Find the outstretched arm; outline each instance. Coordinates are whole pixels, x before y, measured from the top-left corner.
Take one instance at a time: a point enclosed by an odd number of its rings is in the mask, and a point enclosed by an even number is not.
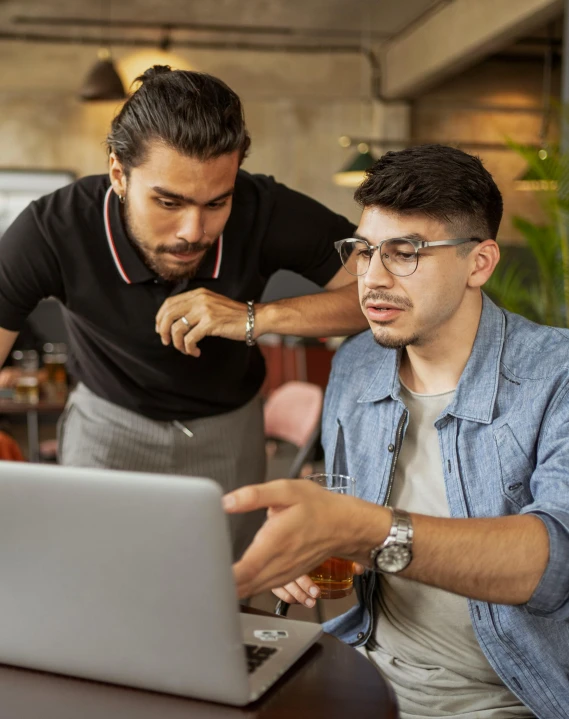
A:
[[[18,332],[10,331],[0,327],[0,368],[1,368],[6,360],[13,345],[18,335]],[[0,370],[0,387],[7,387],[13,385],[18,374],[16,369],[9,367]]]
[[[244,597],[284,585],[306,573],[330,556],[341,556],[369,567],[369,551],[386,539],[391,523],[390,509],[355,498],[335,495],[305,480],[278,480],[264,484],[241,488],[223,497],[226,511],[232,513],[269,508],[268,518],[241,559],[233,566],[239,596]],[[522,604],[529,601],[545,570],[549,556],[549,540],[545,524],[533,514],[484,519],[445,519],[413,514],[414,534],[414,556],[410,566],[398,575],[474,599],[503,604]]]
[[[342,267],[326,286],[327,291],[317,294],[284,299],[269,303],[255,305],[255,338],[268,333],[314,337],[341,336],[354,334],[368,328],[368,322],[362,312],[358,296],[357,283]],[[160,334],[163,344],[173,343],[176,348],[185,353],[197,357],[201,354],[197,343],[206,336],[218,336],[244,342],[247,317],[247,305],[202,288],[168,298],[164,303],[156,316],[156,331]]]

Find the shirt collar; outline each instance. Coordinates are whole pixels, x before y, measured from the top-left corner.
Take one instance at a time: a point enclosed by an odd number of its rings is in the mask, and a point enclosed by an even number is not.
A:
[[[400,383],[399,380],[399,368],[401,355],[401,351],[391,350],[385,350],[372,380],[358,399],[360,403],[380,401],[390,396],[394,399],[398,399]]]
[[[104,197],[103,210],[103,216],[106,238],[110,252],[118,273],[125,283],[130,284],[140,283],[156,279],[157,275],[144,263],[128,239],[122,221],[119,198],[110,185]],[[223,255],[223,233],[207,253],[193,280],[218,279],[220,275]]]
[[[505,339],[506,322],[504,313],[483,293],[483,306],[479,326],[471,354],[459,381],[453,402],[448,406],[447,413],[460,418],[487,424],[492,423],[500,373],[500,365]]]
[[[444,413],[460,418],[490,424],[492,420],[498,385],[501,358],[505,336],[505,315],[484,293],[481,316],[472,352],[460,378],[453,400]],[[390,395],[395,401],[399,399],[400,389],[399,370],[401,351],[389,350],[384,352],[373,378],[359,398],[357,402],[373,402],[383,400]]]

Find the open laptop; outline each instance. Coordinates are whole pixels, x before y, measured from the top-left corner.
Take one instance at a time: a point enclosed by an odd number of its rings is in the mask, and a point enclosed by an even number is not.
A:
[[[322,635],[321,625],[239,613],[231,567],[231,551],[227,519],[221,507],[221,488],[209,479],[9,462],[0,462],[0,662],[14,665],[242,706],[256,699]]]

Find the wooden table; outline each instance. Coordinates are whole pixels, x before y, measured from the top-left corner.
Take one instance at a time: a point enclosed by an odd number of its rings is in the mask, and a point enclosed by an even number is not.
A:
[[[26,414],[28,438],[28,459],[32,462],[38,462],[40,458],[39,443],[39,422],[38,418],[40,413],[62,412],[65,406],[65,401],[52,402],[43,400],[37,403],[30,403],[18,402],[7,399],[0,399],[0,414]]]
[[[208,702],[198,701],[9,667],[0,666],[0,711],[2,716],[17,719],[233,719],[246,717],[260,719],[378,719],[396,719],[398,714],[392,689],[372,665],[354,649],[326,635],[258,701],[243,710]],[[285,617],[277,620],[286,623]]]

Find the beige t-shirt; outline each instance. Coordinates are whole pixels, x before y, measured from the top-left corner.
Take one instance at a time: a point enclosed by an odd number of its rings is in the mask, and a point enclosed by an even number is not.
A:
[[[466,599],[454,594],[395,576],[381,575],[378,614],[374,637],[380,649],[363,651],[390,681],[398,697],[402,719],[457,717],[461,719],[508,719],[534,716],[504,685],[483,654],[475,637]],[[441,517],[450,517],[437,432],[434,422],[453,398],[454,392],[432,395],[416,394],[402,386],[401,397],[409,411],[409,423],[399,457],[390,501],[390,505],[412,512]]]

